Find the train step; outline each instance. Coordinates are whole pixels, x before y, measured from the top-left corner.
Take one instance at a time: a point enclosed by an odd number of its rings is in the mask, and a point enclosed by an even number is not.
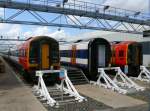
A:
[[[77,85],[88,84],[89,82],[89,81],[84,74],[80,69],[68,69],[67,74],[68,72],[68,76],[71,81],[73,84],[73,85]]]

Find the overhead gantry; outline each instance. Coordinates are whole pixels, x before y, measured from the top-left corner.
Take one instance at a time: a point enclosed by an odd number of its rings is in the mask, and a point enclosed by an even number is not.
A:
[[[4,16],[0,18],[0,22],[3,23],[21,24],[34,25],[49,26],[64,27],[75,28],[86,29],[99,30],[112,31],[119,32],[136,33],[140,34],[145,30],[149,30],[150,28],[150,18],[149,14],[147,14],[137,11],[133,11],[116,8],[109,6],[104,6],[102,5],[79,1],[75,0],[70,0],[68,3],[67,1],[63,3],[60,2],[55,0],[26,0],[22,1],[16,0],[0,0],[0,7],[4,8],[3,15]],[[31,19],[32,20],[21,19],[20,15],[23,15],[23,13],[27,15],[27,12],[30,16],[27,17],[32,18],[34,17],[35,20]],[[10,13],[12,12],[5,10],[7,9],[12,10],[14,9],[19,11],[15,11],[15,13]],[[49,14],[54,14],[50,16]]]

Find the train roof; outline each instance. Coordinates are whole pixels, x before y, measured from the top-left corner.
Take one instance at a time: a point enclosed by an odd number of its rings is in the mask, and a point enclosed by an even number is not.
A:
[[[36,36],[34,37],[29,37],[25,42],[20,45],[19,44],[19,48],[27,47],[32,41],[34,41],[42,39],[43,37],[50,40],[57,42],[58,41],[53,38],[48,36]]]
[[[75,43],[88,42],[93,41],[97,39],[98,41],[98,39],[101,40],[99,39],[103,40],[107,41],[107,40],[103,38],[98,37],[96,38],[92,38],[84,39],[80,39],[73,41],[61,43],[64,44],[68,44]]]
[[[122,45],[129,45],[134,43],[138,43],[135,41],[124,41],[117,44]]]
[[[50,39],[54,41],[57,41],[53,38],[48,36],[34,36],[36,37],[31,37],[26,40],[27,41],[31,42],[32,41],[40,39],[44,37],[45,38]]]

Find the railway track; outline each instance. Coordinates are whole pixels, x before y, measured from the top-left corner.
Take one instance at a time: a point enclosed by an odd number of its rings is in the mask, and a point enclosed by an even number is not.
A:
[[[66,104],[62,103],[63,104],[58,107],[50,107],[49,105],[45,104],[45,101],[41,100],[41,98],[37,96],[37,98],[43,105],[48,111],[90,111],[95,109],[100,110],[106,109],[110,109],[112,108],[100,102],[96,101],[93,99],[88,97],[83,95],[85,97],[86,97],[87,101],[86,101],[79,103],[75,101],[73,102],[71,101]],[[32,89],[33,87],[33,82],[30,81],[25,79],[18,69],[14,66],[13,66],[11,62],[7,60],[7,62],[11,67],[12,65],[12,67],[15,72],[17,77],[21,80],[24,85]],[[62,99],[61,96],[62,98],[62,93],[59,91],[58,90],[58,94],[60,94],[59,97],[57,95],[56,97],[54,92],[55,99],[56,98],[60,100]],[[55,90],[55,87],[49,86],[46,87],[49,89],[54,89],[56,92],[57,90],[57,89]],[[63,94],[63,97],[64,95],[66,99],[67,98],[71,99],[72,98],[68,97],[68,95]]]
[[[61,102],[61,106],[60,104],[59,107],[51,107],[45,103],[45,101],[41,99],[41,98],[37,96],[37,98],[43,105],[48,111],[88,111],[97,110],[101,110],[116,111],[111,107],[109,106],[104,104],[104,103],[97,101],[96,100],[91,98],[84,95],[81,95],[85,97],[86,97],[87,101],[86,101],[79,103],[75,101],[71,101],[73,100],[73,98],[68,96],[68,95],[63,92],[59,91],[61,90],[56,89],[56,87],[52,86],[47,86],[47,88],[53,97],[54,98]],[[135,93],[131,95],[129,95],[129,96],[143,100],[148,102],[149,103],[150,103],[150,101],[148,101],[148,99],[150,96],[148,92],[150,90],[145,90],[147,91],[136,93],[135,95]],[[16,68],[17,67],[13,67],[14,71],[15,69],[16,74],[23,83],[24,84],[32,90],[33,84],[33,83],[28,81],[25,79],[24,78],[19,72]],[[62,100],[66,100],[64,101],[62,103]],[[64,102],[67,101],[67,104]],[[10,63],[9,61],[9,65],[11,65]],[[129,108],[128,108],[129,110],[131,109]],[[115,110],[117,111],[117,109]]]

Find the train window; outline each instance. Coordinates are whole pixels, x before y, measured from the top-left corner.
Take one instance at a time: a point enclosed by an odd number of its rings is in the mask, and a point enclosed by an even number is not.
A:
[[[21,51],[21,55],[23,58],[23,48]]]
[[[22,58],[22,48],[20,51],[20,55]]]
[[[54,63],[58,62],[59,58],[58,60],[59,56],[59,53],[56,51],[52,51],[52,56],[51,54],[52,60],[51,62]]]
[[[25,49],[25,57],[27,57],[27,51]]]
[[[25,49],[23,49],[23,57],[25,57]]]
[[[20,50],[18,50],[18,56],[20,56]]]
[[[31,43],[29,55],[29,59],[30,63],[37,63],[38,60],[39,48],[37,43]]]
[[[18,56],[18,51],[16,49],[15,53],[16,51],[15,56]]]
[[[25,50],[23,49],[16,51],[16,56],[24,57],[25,55]]]
[[[60,54],[62,57],[66,57],[67,55],[66,50],[62,50],[60,53]]]
[[[59,58],[58,46],[57,46],[54,44],[52,44],[52,48],[51,52],[52,54],[51,55],[51,59],[52,61],[50,62],[54,63],[58,62]],[[62,53],[60,54],[64,55],[65,58],[66,54],[66,51],[65,50],[60,52]]]
[[[123,57],[124,56],[124,52],[125,51],[121,50],[119,52],[119,57]]]

